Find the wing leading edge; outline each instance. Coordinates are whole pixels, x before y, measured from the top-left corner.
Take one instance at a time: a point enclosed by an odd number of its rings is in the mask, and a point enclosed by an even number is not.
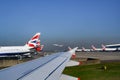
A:
[[[20,64],[14,66],[1,70],[0,71],[0,80],[34,80],[32,79],[37,80],[59,80],[60,77],[62,72],[66,65],[66,64],[70,59],[73,53],[75,53],[75,50],[78,48],[75,48],[67,52],[62,52],[58,53],[48,56],[41,58],[40,58],[30,61]]]

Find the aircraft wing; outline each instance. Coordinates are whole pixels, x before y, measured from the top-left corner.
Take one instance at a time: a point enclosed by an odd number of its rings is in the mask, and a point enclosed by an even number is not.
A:
[[[66,65],[66,64],[70,59],[73,53],[75,53],[75,50],[78,48],[74,48],[67,52],[62,52],[50,55],[51,56],[45,56],[47,57],[40,58],[30,61],[23,63],[7,68],[0,70],[0,80],[59,80],[62,72]]]

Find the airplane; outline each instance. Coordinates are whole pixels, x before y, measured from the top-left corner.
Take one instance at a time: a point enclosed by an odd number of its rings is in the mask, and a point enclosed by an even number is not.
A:
[[[63,47],[63,45],[57,44],[52,44],[55,46],[59,47]]]
[[[92,51],[98,51],[99,52],[104,50],[101,48],[97,48],[93,45],[90,47],[92,47]]]
[[[112,49],[116,48],[116,51],[120,51],[120,44],[112,44],[108,45],[105,45],[106,48]]]
[[[62,73],[66,65],[70,59],[77,49],[77,47],[75,48],[68,50],[70,51],[65,52],[61,52],[47,56],[40,58],[30,61],[15,65],[16,66],[13,66],[0,70],[0,80],[62,80],[66,80],[68,79],[65,79],[66,78],[62,79],[61,79],[62,75]],[[79,80],[81,80],[76,78],[73,79],[74,78],[68,80]]]
[[[17,57],[26,56],[30,57],[30,55],[33,51],[35,49],[37,51],[41,51],[43,47],[44,46],[40,46],[40,42],[39,37],[40,37],[40,33],[36,33],[24,46],[6,46],[0,47],[0,57]]]
[[[93,44],[92,47],[93,51],[100,51],[98,52],[104,51],[109,52],[110,51],[111,52],[116,51],[116,48],[106,48],[102,43],[101,47],[102,45],[102,48],[95,48],[95,46]]]
[[[109,45],[104,46],[107,48],[120,48],[120,44],[111,44]]]
[[[107,48],[102,44],[103,51],[112,52],[117,51],[117,48]]]
[[[90,49],[86,49],[83,47],[82,46],[82,51],[85,52],[90,52],[92,50]]]
[[[80,52],[90,52],[92,50],[90,49],[85,49],[83,46],[82,49],[78,49],[75,51]]]

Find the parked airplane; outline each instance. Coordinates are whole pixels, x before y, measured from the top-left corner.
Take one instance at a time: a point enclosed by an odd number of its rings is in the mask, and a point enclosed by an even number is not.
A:
[[[111,44],[109,45],[105,45],[105,48],[109,49],[113,49],[113,51],[115,47],[116,51],[120,51],[120,44]]]
[[[102,43],[101,47],[102,45],[102,48],[95,48],[93,44],[92,47],[93,51],[110,51],[111,52],[116,51],[116,48],[106,48]]]
[[[117,48],[107,48],[102,44],[103,51],[111,51],[109,52],[117,51]]]
[[[77,49],[77,47],[73,49],[72,49],[69,51],[65,52],[61,52],[47,56],[40,58],[30,61],[16,65],[2,70],[0,70],[0,80],[60,80],[62,75],[61,75],[63,70],[65,67],[67,63],[70,59],[72,55],[73,54],[74,54]],[[75,79],[71,78],[74,80],[78,80],[79,79]],[[66,78],[65,80],[67,80]]]
[[[30,57],[30,53],[33,52],[30,50],[35,49],[38,51],[41,51],[43,47],[40,46],[40,42],[39,37],[40,37],[40,33],[36,33],[27,43],[26,45],[22,46],[6,46],[0,47],[0,57],[16,57],[26,55]]]
[[[102,51],[104,50],[101,48],[96,48],[94,45],[90,46],[92,47],[92,51],[99,51],[97,52]]]
[[[107,48],[120,48],[120,44],[113,44],[109,45],[104,46]]]
[[[90,52],[91,50],[92,49],[87,49],[83,47],[82,46],[82,51],[85,52]]]
[[[59,47],[63,47],[63,45],[57,44],[52,44],[55,46]]]
[[[82,49],[78,49],[75,51],[80,52],[90,52],[92,50],[90,49],[85,49],[83,46]]]

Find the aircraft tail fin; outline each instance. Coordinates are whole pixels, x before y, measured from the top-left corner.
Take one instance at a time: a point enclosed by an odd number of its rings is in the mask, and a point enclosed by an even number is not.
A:
[[[85,49],[86,48],[82,47],[82,51],[85,51]]]
[[[107,49],[106,48],[103,44],[101,45],[103,50]]]
[[[34,48],[38,46],[39,44],[40,46],[40,39],[39,41],[40,35],[40,33],[36,33],[27,43],[25,46],[28,46],[30,48]]]
[[[95,50],[96,50],[96,48],[93,44],[92,46],[92,49]]]

